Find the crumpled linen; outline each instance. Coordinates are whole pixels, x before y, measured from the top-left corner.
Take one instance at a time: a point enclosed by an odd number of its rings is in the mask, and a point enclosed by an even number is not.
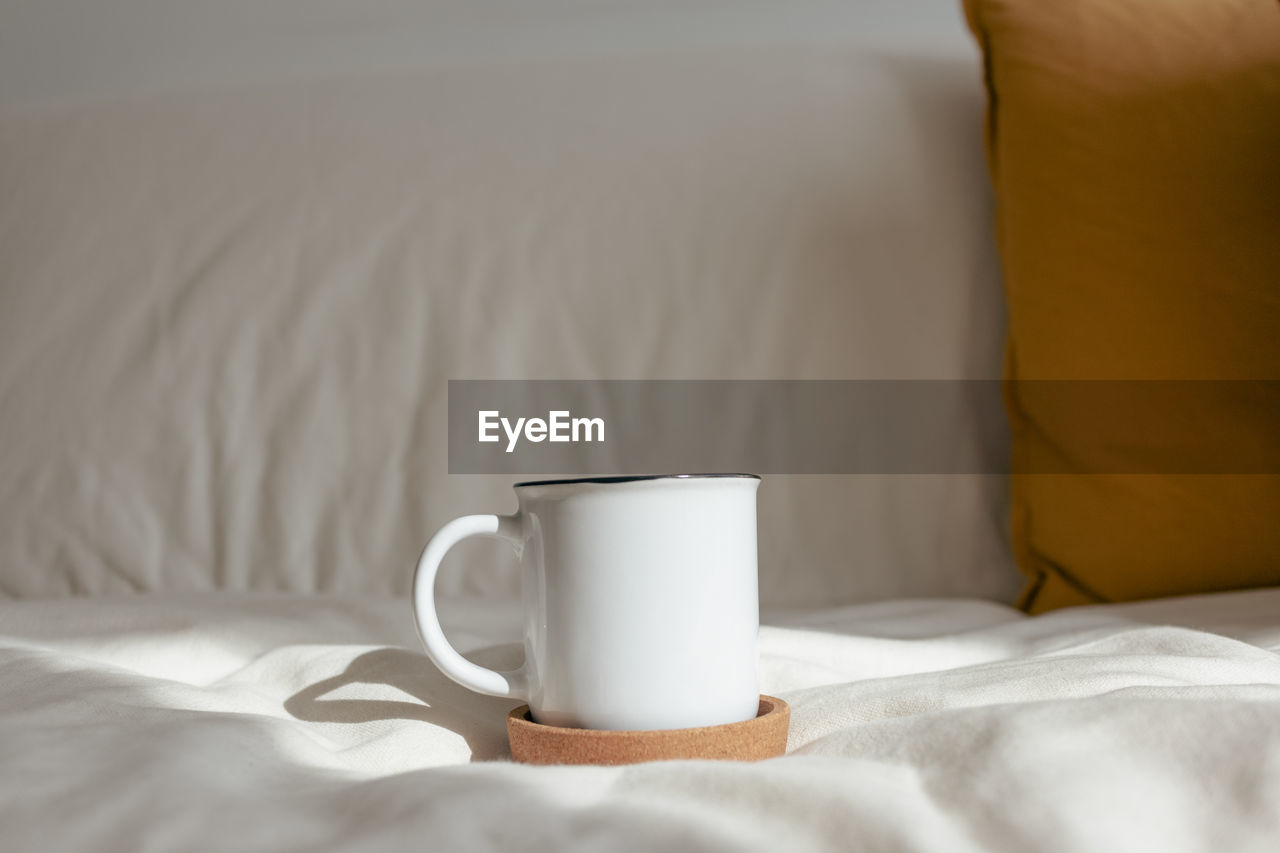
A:
[[[981,601],[907,600],[796,614],[769,613],[761,637],[761,689],[790,701],[793,717],[788,756],[758,764],[675,762],[615,768],[521,766],[509,762],[503,725],[510,701],[477,696],[445,680],[419,650],[406,600],[392,598],[211,595],[0,602],[0,846],[6,849],[183,850],[621,849],[1274,850],[1280,839],[1280,589],[1067,610],[1036,618]],[[518,664],[516,603],[446,598],[440,609],[452,640],[482,664]]]

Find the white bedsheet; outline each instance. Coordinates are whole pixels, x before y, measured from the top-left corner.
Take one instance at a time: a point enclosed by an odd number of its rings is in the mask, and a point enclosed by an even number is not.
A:
[[[1280,840],[1280,589],[1119,606],[1083,608],[1031,619],[1000,605],[973,601],[900,601],[774,619],[762,632],[762,685],[794,708],[789,756],[757,765],[681,762],[618,768],[530,768],[507,760],[502,715],[513,703],[478,697],[448,683],[419,652],[405,601],[397,599],[216,596],[0,603],[0,848],[7,850],[358,849],[362,850],[727,848],[763,850],[833,849],[1275,851]],[[455,599],[441,606],[453,639],[487,664],[514,664],[515,614],[513,606]]]

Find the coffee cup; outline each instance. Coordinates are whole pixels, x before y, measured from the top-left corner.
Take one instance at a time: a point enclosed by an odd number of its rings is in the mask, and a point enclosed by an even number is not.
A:
[[[513,515],[470,515],[453,520],[440,529],[424,549],[413,582],[413,601],[419,632],[430,658],[449,678],[476,692],[528,702],[533,721],[547,725],[614,730],[655,730],[715,725],[753,719],[758,709],[757,657],[758,611],[756,492],[761,479],[747,474],[688,474],[532,481],[515,485],[518,509]],[[434,584],[441,561],[450,547],[470,536],[498,537],[509,542],[518,554],[522,579],[525,663],[517,670],[499,673],[466,660],[446,640],[436,612]]]

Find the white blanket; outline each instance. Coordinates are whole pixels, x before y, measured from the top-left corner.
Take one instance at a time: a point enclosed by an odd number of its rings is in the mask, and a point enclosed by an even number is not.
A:
[[[502,718],[512,703],[474,696],[441,677],[417,648],[407,604],[395,598],[207,597],[0,603],[0,849],[9,850],[551,849],[827,849],[1275,851],[1280,840],[1280,589],[1122,606],[1084,608],[1033,618],[984,602],[903,601],[774,619],[762,632],[762,686],[794,708],[789,756],[756,765],[680,761],[623,768],[531,768],[508,761]],[[455,599],[441,606],[453,639],[489,665],[513,665],[516,618],[513,606]]]

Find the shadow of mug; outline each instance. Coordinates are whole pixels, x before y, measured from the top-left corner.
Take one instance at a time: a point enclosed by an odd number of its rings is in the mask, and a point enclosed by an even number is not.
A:
[[[470,748],[473,762],[509,758],[505,719],[508,712],[521,702],[480,695],[456,684],[441,673],[424,655],[397,648],[385,648],[366,652],[353,659],[342,673],[307,686],[284,701],[283,708],[293,717],[302,721],[355,724],[386,720],[413,720],[438,726],[462,737]],[[358,684],[391,686],[421,701],[417,702],[382,699],[323,698],[344,687]],[[478,650],[467,656],[480,665],[501,669],[516,668],[522,659],[522,648],[512,643]]]

